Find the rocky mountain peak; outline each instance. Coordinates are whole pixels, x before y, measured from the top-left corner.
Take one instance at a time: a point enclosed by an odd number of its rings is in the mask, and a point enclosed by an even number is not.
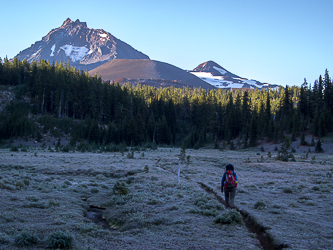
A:
[[[61,27],[59,28],[62,28],[69,24],[73,23],[73,21],[69,18],[67,18],[63,23]]]
[[[193,72],[208,72],[215,76],[234,77],[238,78],[240,77],[236,75],[231,73],[215,62],[213,61],[208,61],[198,65],[194,70],[193,68]]]
[[[80,68],[82,70],[90,70],[114,59],[149,59],[148,56],[136,50],[132,47],[124,42],[116,38],[109,33],[101,29],[88,29],[86,22],[82,22],[78,19],[74,22],[69,18],[67,18],[60,27],[52,30],[41,40],[36,42],[31,47],[26,49],[19,53],[16,57],[22,60],[26,58],[29,62],[41,59],[58,62],[65,62],[69,61],[72,66]]]
[[[275,88],[278,86],[272,84],[262,83],[256,80],[240,77],[230,72],[213,61],[207,61],[197,66],[191,73],[213,86],[217,88],[231,89],[240,88],[250,88],[254,89],[271,88]]]

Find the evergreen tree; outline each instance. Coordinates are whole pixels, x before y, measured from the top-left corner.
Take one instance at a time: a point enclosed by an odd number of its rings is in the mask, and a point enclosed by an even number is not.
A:
[[[324,104],[326,109],[329,110],[329,117],[326,117],[330,120],[332,119],[333,109],[333,87],[331,79],[329,76],[328,70],[326,68],[325,72],[324,81]],[[332,129],[329,129],[329,131],[332,131]]]
[[[321,145],[321,140],[319,139],[316,144],[315,151],[315,152],[320,153],[324,152],[324,151]]]
[[[272,135],[272,128],[269,128],[269,124],[271,120],[271,108],[270,95],[270,91],[268,88],[266,92],[265,103],[265,121],[264,119],[265,125],[264,132],[265,136],[269,137],[269,134],[270,135]],[[272,136],[271,136],[270,137],[272,139]],[[271,131],[268,130],[271,129]]]
[[[3,78],[3,70],[2,59],[0,56],[0,85],[4,85]]]
[[[257,144],[258,134],[258,130],[257,113],[255,109],[252,114],[250,125],[249,136],[249,146],[252,147],[256,146]]]
[[[300,145],[304,145],[302,146],[307,145],[307,143],[305,139],[305,136],[304,131],[301,135]]]
[[[309,116],[308,101],[308,96],[306,92],[307,92],[307,83],[306,78],[304,78],[304,82],[301,87],[300,91],[300,95],[298,105],[298,111],[299,111],[301,115],[304,119]]]

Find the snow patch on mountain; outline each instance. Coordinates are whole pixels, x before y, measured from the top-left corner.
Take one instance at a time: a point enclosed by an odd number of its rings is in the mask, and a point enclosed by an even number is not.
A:
[[[51,52],[50,56],[53,57],[54,56],[54,52],[56,47],[55,43],[51,48]]]
[[[212,67],[223,75],[224,75],[228,72],[226,70],[219,68],[215,66]]]
[[[89,50],[89,49],[83,46],[81,47],[70,45],[67,44],[59,48],[65,51],[66,56],[70,57],[72,62],[81,61],[87,54]]]
[[[229,84],[233,86],[233,88],[240,88],[244,85],[242,84],[236,84],[231,81],[225,80],[224,80],[223,76],[214,76],[209,72],[189,72],[191,73],[208,83],[213,86],[217,88],[230,88]]]
[[[242,78],[228,78],[228,80],[224,79],[224,76],[214,76],[212,73],[208,72],[193,72],[193,71],[189,73],[191,73],[213,86],[217,88],[245,88],[243,87],[256,89],[256,88],[260,89],[264,86],[259,84],[258,83],[258,82],[254,80],[250,80]]]

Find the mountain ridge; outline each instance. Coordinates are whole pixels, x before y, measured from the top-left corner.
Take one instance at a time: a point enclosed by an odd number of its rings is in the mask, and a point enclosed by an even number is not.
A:
[[[99,66],[106,62],[110,61],[117,58],[136,59],[149,59],[149,57],[141,52],[136,50],[128,44],[113,36],[112,34],[101,29],[89,29],[86,22],[82,22],[78,19],[74,22],[69,18],[67,18],[60,27],[53,29],[45,36],[30,47],[17,54],[16,57],[22,60],[26,58],[29,62],[36,61],[40,59],[59,62],[62,61],[67,63],[68,59],[73,67],[80,67],[81,70],[90,70]]]
[[[279,85],[264,83],[260,83],[262,82],[256,80],[244,78],[234,74],[230,72],[213,61],[208,61],[198,65],[198,66],[189,72],[211,85],[217,88],[229,89],[238,88],[260,89],[265,88],[275,88]]]
[[[71,66],[79,68],[81,70],[100,74],[103,80],[108,80],[112,81],[119,80],[126,81],[136,84],[152,84],[152,86],[180,86],[187,85],[206,89],[223,88],[227,89],[236,88],[270,88],[278,86],[240,77],[230,72],[213,61],[208,61],[200,64],[191,71],[185,71],[173,65],[152,60],[150,64],[142,60],[150,60],[149,56],[146,55],[102,29],[92,29],[88,28],[87,23],[79,20],[73,21],[68,17],[60,27],[53,29],[44,37],[16,55],[19,60],[27,59],[29,62],[41,60],[40,59],[57,62],[69,62]],[[134,63],[129,61],[122,61],[122,68],[119,67],[120,62],[113,64],[107,64],[115,59],[132,60],[139,60]],[[146,74],[150,76],[147,78],[141,76]],[[154,68],[157,64],[160,68],[158,69]],[[140,67],[144,73],[138,70]],[[105,63],[107,66],[102,67]],[[98,71],[94,70],[99,67]],[[119,76],[115,80],[115,76]]]

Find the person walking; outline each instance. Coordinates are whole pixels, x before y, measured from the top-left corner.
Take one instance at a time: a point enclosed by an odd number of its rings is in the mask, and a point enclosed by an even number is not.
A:
[[[236,190],[238,182],[237,175],[235,171],[234,170],[234,166],[231,164],[227,164],[225,167],[226,170],[225,171],[222,178],[221,183],[221,190],[222,194],[224,190],[225,195],[225,207],[228,208],[230,207],[232,210],[234,207],[234,201],[236,193]]]

